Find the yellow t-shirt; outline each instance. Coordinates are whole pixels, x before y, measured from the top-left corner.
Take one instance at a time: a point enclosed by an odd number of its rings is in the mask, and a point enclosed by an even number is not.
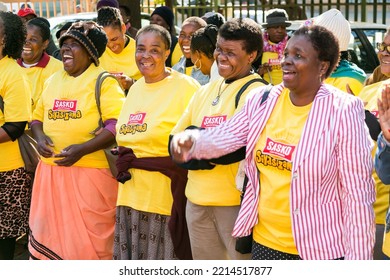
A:
[[[96,79],[103,69],[92,64],[78,77],[69,76],[63,69],[52,75],[44,86],[44,90],[33,114],[33,120],[37,120],[43,122],[43,131],[54,143],[54,153],[57,154],[64,148],[70,145],[84,143],[95,137],[92,133],[98,126],[99,117],[100,118],[96,103],[95,92],[95,87]],[[111,78],[106,78],[103,83],[100,96],[102,117],[103,121],[110,119],[117,119],[124,103],[124,95],[120,86],[117,81]],[[108,162],[102,149],[84,156],[73,165],[76,166],[98,168],[108,168]],[[45,163],[55,165],[54,161],[57,158],[41,158]]]
[[[325,81],[326,84],[329,84],[345,92],[347,92],[346,85],[348,84],[352,91],[354,95],[358,96],[364,86],[363,83],[360,82],[356,79],[351,78],[347,77],[337,78],[328,77]]]
[[[299,141],[312,104],[300,107],[293,105],[289,97],[289,89],[284,89],[276,104],[274,109],[254,149],[254,157],[256,166],[260,173],[260,183],[261,187],[258,211],[258,217],[259,221],[253,230],[253,237],[256,242],[273,249],[292,254],[298,254],[293,238],[290,211],[290,188],[292,163],[295,155],[296,147]]]
[[[373,176],[375,181],[376,189],[376,200],[374,204],[374,209],[376,216],[376,224],[385,224],[386,214],[389,208],[390,186],[382,183],[374,169]],[[390,78],[388,80],[372,84],[364,87],[360,93],[359,96],[363,101],[366,109],[378,117],[377,99],[381,97],[382,90],[385,84],[390,84]],[[390,232],[387,232],[384,237],[383,246],[383,251],[386,255],[390,256]],[[377,147],[375,141],[375,146],[373,150],[373,157],[375,156],[375,152]]]
[[[387,210],[389,207],[389,198],[390,186],[383,184],[379,178],[374,169],[373,176],[376,184],[376,192],[377,190],[376,200],[374,204],[374,208],[376,216],[376,224],[384,224]],[[358,98],[361,98],[364,103],[365,109],[368,110],[377,117],[378,117],[377,99],[381,97],[382,88],[384,83],[390,83],[390,78],[389,80],[382,82],[375,83],[364,87],[360,93]],[[375,146],[372,152],[374,158],[377,145],[375,141]]]
[[[263,84],[256,82],[250,85],[242,95],[236,110],[235,105],[235,101],[236,95],[243,85],[250,80],[261,77],[255,73],[248,76],[228,84],[224,83],[224,79],[222,78],[201,87],[194,96],[185,112],[178,123],[172,131],[172,134],[185,130],[188,126],[193,125],[200,127],[207,128],[213,127],[231,118],[237,112],[241,109],[245,102],[246,95],[250,90],[263,85]],[[240,192],[236,189],[235,178],[237,173],[239,162],[227,165],[217,165],[211,170],[189,170],[188,175],[188,180],[186,188],[186,197],[193,203],[206,206],[232,206],[240,204]],[[219,102],[214,107],[212,104],[219,92],[221,93]]]
[[[179,62],[179,61],[183,54],[181,50],[180,45],[181,44],[177,43],[173,51],[173,53],[171,57],[171,64],[172,66]]]
[[[155,83],[149,84],[142,78],[130,88],[116,127],[117,133],[116,137],[118,145],[132,148],[135,154],[138,158],[149,157],[164,157],[169,155],[167,145],[170,132],[181,116],[188,104],[193,94],[200,86],[198,82],[190,77],[172,70],[170,75],[164,79]],[[127,206],[137,210],[165,215],[170,215],[172,204],[172,197],[169,178],[161,173],[132,168],[129,171],[132,177],[131,180],[119,185],[117,206]]]
[[[126,35],[130,41],[127,45],[122,51],[121,53],[117,54],[113,52],[107,47],[100,59],[99,57],[100,65],[101,67],[109,72],[123,73],[133,79],[137,80],[141,78],[142,76],[136,64],[135,57],[136,45],[135,40],[131,38]]]
[[[62,62],[52,57],[50,57],[48,64],[44,67],[34,67],[26,68],[22,67],[23,71],[27,73],[32,86],[32,112],[34,110],[42,92],[44,84],[49,77],[54,73],[59,70],[63,68]]]
[[[31,121],[31,90],[27,75],[21,71],[19,66],[16,61],[7,56],[0,59],[0,94],[3,99],[4,105],[4,114],[0,109],[0,128],[6,122],[12,122]],[[0,172],[16,169],[25,166],[21,156],[19,148],[18,141],[7,141],[9,142],[0,143]]]
[[[283,73],[281,67],[281,63],[278,57],[278,53],[274,52],[264,52],[262,56],[262,64],[267,63],[272,66],[272,71],[264,73],[263,78],[268,82],[273,84],[274,85],[281,83],[283,78]],[[270,44],[274,44],[271,41]]]

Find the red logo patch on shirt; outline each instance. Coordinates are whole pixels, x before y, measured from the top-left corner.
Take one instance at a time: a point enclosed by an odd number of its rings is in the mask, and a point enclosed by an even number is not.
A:
[[[144,118],[145,120],[146,113],[144,113],[138,112],[140,113],[130,114],[129,119],[127,125],[131,125],[140,124],[140,125],[144,123]]]
[[[220,116],[204,116],[201,126],[202,128],[206,128],[215,127],[222,123],[226,121],[227,117],[227,115],[222,115],[224,116],[218,115]]]
[[[77,110],[77,100],[62,100],[56,99],[54,100],[53,111],[67,111],[76,112]]]
[[[375,110],[371,111],[371,113],[377,118],[379,118],[379,111]]]
[[[279,65],[280,64],[280,60],[277,58],[273,59],[269,59],[268,64],[271,65]]]
[[[286,160],[291,162],[292,160],[292,156],[296,146],[292,145],[290,145],[274,141],[271,139],[267,137],[266,143],[265,147],[263,151],[264,154],[275,155],[280,157]]]

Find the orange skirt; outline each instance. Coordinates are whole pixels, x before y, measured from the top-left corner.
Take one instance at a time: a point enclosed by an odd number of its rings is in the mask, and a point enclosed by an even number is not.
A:
[[[112,259],[116,203],[118,188],[118,183],[112,176],[109,169],[103,169],[79,167],[69,167],[53,166],[40,162],[36,171],[33,189],[29,222],[30,230],[28,250],[32,259],[57,259],[80,260]]]

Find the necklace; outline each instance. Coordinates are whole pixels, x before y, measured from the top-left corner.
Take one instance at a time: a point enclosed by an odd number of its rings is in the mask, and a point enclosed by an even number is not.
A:
[[[225,80],[222,80],[221,84],[220,82],[218,93],[215,99],[213,100],[212,105],[212,106],[216,106],[219,102],[220,101],[220,97],[222,94],[227,88],[230,84],[228,84],[221,92],[222,86],[225,82]]]

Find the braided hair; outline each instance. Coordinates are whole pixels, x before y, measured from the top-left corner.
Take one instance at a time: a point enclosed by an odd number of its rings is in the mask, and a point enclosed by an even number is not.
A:
[[[118,8],[108,7],[103,7],[98,10],[98,12],[97,23],[103,27],[105,27],[109,26],[113,28],[121,29],[123,24],[124,24],[122,17]]]
[[[20,17],[15,14],[11,12],[6,12],[0,11],[0,36],[2,37],[4,45],[2,52],[2,56],[8,56],[14,59],[20,58],[25,40],[27,32],[26,33],[26,28],[22,21]]]
[[[191,50],[192,52],[199,51],[204,54],[209,58],[213,58],[214,51],[216,46],[216,40],[218,32],[218,30],[217,26],[210,24],[203,28],[201,28],[194,32],[192,36],[191,43]]]

